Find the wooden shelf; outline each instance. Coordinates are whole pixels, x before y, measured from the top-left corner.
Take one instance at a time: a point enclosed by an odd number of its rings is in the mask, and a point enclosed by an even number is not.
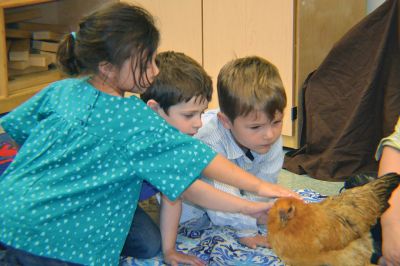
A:
[[[49,70],[41,72],[23,75],[18,77],[13,80],[8,81],[9,96],[11,96],[19,93],[24,90],[43,84],[47,84],[55,81],[60,79],[62,77],[59,71],[55,70]]]
[[[61,74],[57,71],[53,70],[21,76],[11,79],[8,76],[7,61],[6,34],[5,10],[9,8],[15,8],[46,3],[55,2],[55,0],[1,0],[0,3],[0,75],[0,113],[8,112],[32,96],[48,84],[61,78]]]
[[[50,83],[44,83],[46,84],[41,84],[31,87],[27,88],[12,95],[10,95],[6,98],[0,98],[0,114],[8,112],[17,106],[21,104],[27,100],[39,91],[44,87],[48,85]]]
[[[30,31],[41,31],[44,24],[47,30],[57,32],[67,32],[77,28],[78,22],[83,15],[88,13],[105,3],[120,1],[118,0],[92,0],[88,1],[76,0],[0,0],[0,114],[6,112],[10,111],[31,97],[49,84],[65,77],[61,73],[54,69],[46,71],[39,70],[32,73],[34,69],[28,69],[35,65],[31,61],[26,73],[22,73],[24,69],[19,69],[15,66],[8,65],[8,61],[7,40],[11,45],[13,49],[13,42],[19,33],[16,29],[25,23],[23,30]],[[26,24],[30,24],[31,29],[26,29]],[[13,56],[13,61],[18,62],[16,58]],[[29,53],[33,52],[31,45]],[[19,74],[14,70],[21,70]],[[58,31],[61,27],[63,30]]]
[[[53,2],[56,0],[1,0],[0,3],[0,8],[12,8],[17,7],[30,5],[44,3],[49,2]]]

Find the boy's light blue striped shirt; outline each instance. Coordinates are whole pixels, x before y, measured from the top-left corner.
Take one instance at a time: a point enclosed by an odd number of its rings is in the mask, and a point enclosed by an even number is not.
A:
[[[218,109],[214,109],[205,113],[202,118],[203,122],[203,126],[195,136],[216,151],[243,169],[268,182],[276,183],[278,175],[282,167],[284,156],[282,145],[282,138],[279,138],[272,146],[269,152],[265,154],[259,154],[252,152],[254,159],[253,161],[249,159],[235,141],[230,131],[222,126],[217,117]],[[205,210],[213,223],[213,224],[222,226],[229,225],[236,229],[238,237],[254,236],[257,232],[257,223],[256,219],[246,215],[235,213],[228,213],[209,210]],[[226,184],[204,178],[205,180],[219,190],[254,201],[268,201],[268,198],[261,198],[250,193],[241,191],[237,188]],[[189,204],[185,203],[183,207],[181,222],[200,216],[204,213],[204,211]]]

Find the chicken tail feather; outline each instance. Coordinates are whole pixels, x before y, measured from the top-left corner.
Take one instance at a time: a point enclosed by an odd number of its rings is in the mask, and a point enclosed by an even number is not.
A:
[[[379,211],[384,212],[389,206],[388,201],[393,191],[400,183],[400,176],[396,173],[389,173],[387,174],[382,176],[376,179],[365,185],[366,186],[370,186],[371,189],[380,201],[379,203],[381,210]]]

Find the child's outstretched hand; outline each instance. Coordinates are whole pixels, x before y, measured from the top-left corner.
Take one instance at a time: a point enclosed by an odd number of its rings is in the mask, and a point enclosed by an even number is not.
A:
[[[268,217],[268,213],[267,212],[263,213],[255,219],[257,219],[257,225],[263,225],[265,226],[267,222]]]
[[[260,196],[272,198],[287,197],[293,197],[302,200],[302,199],[298,194],[293,191],[276,184],[272,183],[264,182],[262,182],[258,189],[258,193],[256,193]]]
[[[169,265],[173,266],[177,266],[180,264],[190,265],[195,266],[204,266],[207,264],[195,256],[191,255],[182,254],[175,250],[172,249],[164,253],[164,261]]]
[[[259,246],[265,247],[269,248],[270,246],[267,240],[267,238],[268,237],[257,234],[256,236],[250,237],[245,237],[239,238],[239,241],[241,244],[253,249],[257,248]]]
[[[254,217],[254,218],[265,217],[268,210],[272,207],[273,203],[274,202],[260,202],[246,201],[246,202],[241,209],[240,213],[247,215]]]

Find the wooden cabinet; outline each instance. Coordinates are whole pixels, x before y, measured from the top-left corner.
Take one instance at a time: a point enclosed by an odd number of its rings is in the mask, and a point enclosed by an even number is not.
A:
[[[51,0],[4,0],[0,2],[0,113],[6,112],[12,109],[30,97],[50,82],[61,78],[58,72],[50,72],[43,75],[35,75],[16,80],[8,80],[7,59],[6,30],[5,13],[6,9],[10,9],[30,5],[35,5],[53,1]]]
[[[293,83],[292,88],[293,92],[292,105],[297,108],[299,102],[299,97],[302,85],[307,76],[318,67],[336,42],[340,40],[343,35],[366,15],[366,1],[362,0],[337,0],[333,1],[329,0],[297,0],[294,5],[295,11],[295,17],[293,31],[295,37],[293,45],[294,49],[294,55],[292,67],[293,71]],[[299,119],[292,121],[292,131],[283,135],[284,144],[286,147],[299,148]],[[287,110],[287,118],[290,119],[290,110]]]
[[[8,71],[8,55],[6,41],[6,26],[8,25],[6,19],[10,13],[18,13],[23,11],[32,10],[38,15],[37,18],[26,20],[30,22],[54,25],[61,25],[65,26],[67,30],[72,30],[76,28],[77,22],[83,14],[106,2],[113,2],[109,0],[91,0],[87,1],[73,0],[0,0],[0,114],[11,110],[32,96],[48,84],[63,77],[60,72],[54,69],[52,70],[22,75],[17,77],[10,77]]]
[[[227,62],[235,58],[251,55],[259,55],[274,63],[279,69],[288,96],[288,105],[285,113],[283,134],[285,147],[297,148],[299,144],[298,119],[292,116],[298,104],[301,85],[309,73],[318,67],[335,42],[366,14],[366,5],[365,0],[217,0],[122,0],[143,6],[155,16],[161,35],[160,51],[171,50],[183,52],[200,62],[213,79],[215,85],[219,69]],[[66,23],[73,26],[81,15],[106,2],[114,2],[119,0],[90,0],[86,1],[74,0],[2,0],[0,6],[0,113],[10,110],[28,98],[51,81],[59,78],[57,73],[46,78],[35,76],[35,82],[8,81],[5,37],[4,28],[4,9],[27,5],[41,4],[48,14],[44,19],[46,23]],[[209,108],[217,108],[216,88]]]
[[[202,0],[124,0],[123,2],[138,4],[150,12],[155,18],[155,22],[160,32],[161,37],[159,51],[173,50],[185,53],[185,54],[189,55],[197,61],[202,64],[203,59],[202,19]]]
[[[298,120],[291,115],[296,113],[301,85],[309,73],[317,68],[335,43],[354,25],[366,15],[366,5],[364,0],[218,0],[124,0],[128,2],[138,3],[147,9],[157,18],[157,22],[161,31],[161,42],[160,51],[171,50],[182,51],[200,62],[213,79],[215,88],[217,76],[220,68],[227,62],[235,58],[251,55],[259,55],[274,63],[279,69],[284,84],[288,99],[288,105],[285,111],[283,134],[285,147],[295,148],[299,147]],[[210,108],[217,107],[216,88]]]
[[[293,106],[293,83],[295,70],[293,66],[295,52],[294,49],[294,20],[295,9],[293,0],[233,0],[219,0],[215,1],[211,0],[203,0],[203,13],[204,67],[212,76],[215,82],[216,81],[219,70],[223,65],[234,58],[255,55],[263,57],[277,66],[279,70],[286,92],[288,100],[288,106],[284,123],[283,134],[287,135],[291,135],[292,125],[288,112]],[[213,98],[212,107],[217,106],[217,96],[215,92]]]

